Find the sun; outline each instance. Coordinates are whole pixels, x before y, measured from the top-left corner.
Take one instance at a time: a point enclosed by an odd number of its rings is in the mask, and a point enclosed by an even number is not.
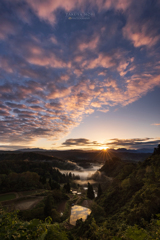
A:
[[[107,147],[102,146],[104,147],[99,147],[100,151],[101,150],[105,151],[109,148]]]

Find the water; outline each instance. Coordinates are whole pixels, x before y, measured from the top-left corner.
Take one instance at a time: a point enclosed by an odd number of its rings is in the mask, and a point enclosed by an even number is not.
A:
[[[81,218],[82,218],[82,219],[84,222],[89,214],[90,216],[91,210],[88,208],[77,205],[76,205],[72,207],[71,208],[70,223],[72,225],[76,225],[76,221]]]

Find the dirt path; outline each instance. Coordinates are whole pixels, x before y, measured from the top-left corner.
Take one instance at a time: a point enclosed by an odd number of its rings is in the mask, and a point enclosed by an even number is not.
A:
[[[44,197],[37,197],[33,199],[29,199],[18,201],[20,202],[15,203],[15,209],[18,210],[27,210],[32,208],[37,205],[40,201],[42,201]]]

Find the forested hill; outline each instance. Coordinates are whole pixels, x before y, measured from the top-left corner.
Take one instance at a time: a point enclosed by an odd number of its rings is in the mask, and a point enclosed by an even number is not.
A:
[[[50,161],[56,160],[60,161],[64,161],[60,158],[46,155],[42,153],[28,152],[17,152],[5,153],[1,152],[0,155],[0,160],[18,160],[16,161],[21,160],[19,161],[27,160],[32,161],[36,160],[43,161],[43,160]]]
[[[116,176],[121,174],[122,175],[126,176],[130,174],[137,165],[137,163],[132,162],[128,161],[124,161],[119,158],[113,157],[115,158],[109,159],[111,160],[106,160],[105,164],[104,164],[100,170],[100,171],[105,173],[108,177],[116,177]]]
[[[132,165],[128,163],[126,164],[119,159],[113,159],[109,162],[106,162],[102,169],[106,174],[112,176],[113,180],[111,185],[104,189],[100,197],[96,199],[96,204],[93,208],[91,215],[85,223],[80,223],[75,232],[84,239],[92,239],[96,240],[100,239],[117,240],[133,240],[160,239],[160,227],[159,229],[160,221],[160,144],[152,155],[143,162],[140,162]]]
[[[153,154],[149,158],[144,161],[132,166],[128,164],[125,167],[119,160],[115,161],[116,163],[109,164],[107,163],[103,166],[101,170],[103,170],[108,174],[110,169],[112,176],[115,175],[115,177],[112,184],[98,201],[99,204],[104,207],[105,211],[107,215],[110,219],[120,219],[131,225],[138,224],[142,223],[142,218],[146,220],[146,221],[150,221],[151,217],[156,215],[156,214],[160,213],[160,144]],[[119,174],[116,168],[117,162],[119,167]],[[111,168],[107,170],[107,166]],[[115,173],[113,168],[115,165]]]

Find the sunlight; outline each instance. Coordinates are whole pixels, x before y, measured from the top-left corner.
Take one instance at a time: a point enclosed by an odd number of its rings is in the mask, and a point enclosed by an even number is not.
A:
[[[106,147],[102,146],[104,147],[99,147],[100,150],[103,150],[105,151],[109,148],[107,147]]]

